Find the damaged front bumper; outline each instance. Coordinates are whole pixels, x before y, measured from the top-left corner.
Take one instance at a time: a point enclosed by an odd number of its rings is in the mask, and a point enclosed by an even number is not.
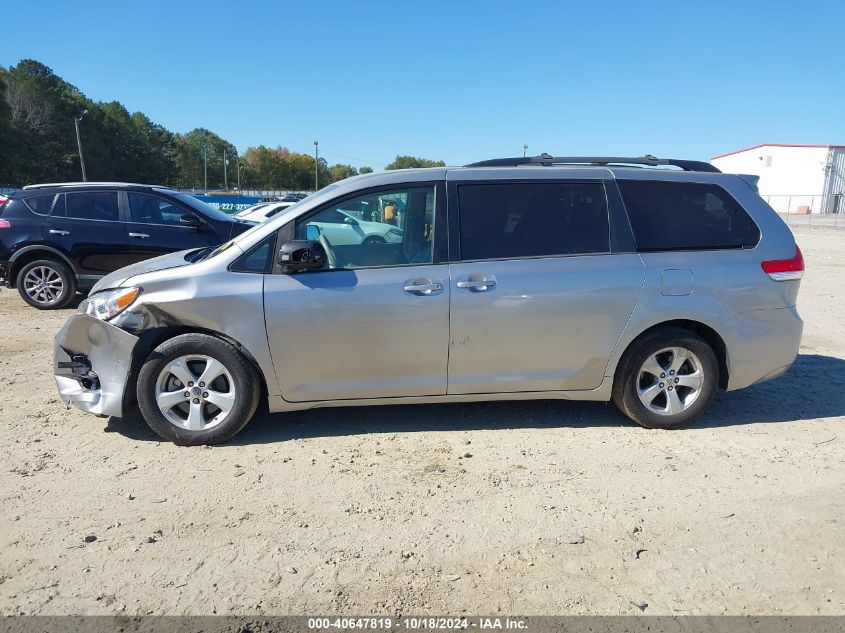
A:
[[[54,351],[54,374],[61,400],[68,406],[72,404],[84,411],[102,417],[122,417],[124,396],[131,366],[133,350],[139,341],[137,337],[106,322],[84,314],[76,314],[66,322],[55,338]]]

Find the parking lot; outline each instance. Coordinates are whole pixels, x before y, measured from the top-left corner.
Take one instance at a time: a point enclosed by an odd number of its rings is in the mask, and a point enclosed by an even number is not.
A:
[[[501,612],[515,614],[836,614],[845,609],[845,515],[845,236],[834,229],[794,229],[808,266],[798,305],[806,324],[799,360],[786,377],[739,392],[721,393],[706,417],[690,429],[671,432],[637,428],[611,406],[598,403],[524,402],[331,409],[261,417],[226,446],[183,449],[160,441],[139,421],[97,419],[61,406],[51,372],[52,338],[71,311],[40,312],[26,306],[14,291],[0,291],[0,368],[4,377],[0,407],[2,477],[0,481],[0,614],[277,614],[325,612],[347,614],[447,614]]]

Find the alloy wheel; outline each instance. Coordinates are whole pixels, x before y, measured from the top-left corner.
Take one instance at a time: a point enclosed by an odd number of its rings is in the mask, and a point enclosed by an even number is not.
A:
[[[702,392],[705,377],[701,362],[693,352],[683,347],[668,347],[651,354],[642,364],[637,376],[637,393],[641,403],[650,411],[660,415],[676,415],[690,408]]]
[[[49,266],[42,265],[35,267],[28,271],[23,281],[24,292],[35,302],[44,306],[50,306],[55,304],[60,300],[64,290],[64,282],[61,276],[57,270]]]
[[[193,431],[204,431],[222,423],[235,405],[236,393],[232,375],[221,362],[207,355],[188,355],[178,357],[167,363],[158,376],[155,387],[155,398],[159,410],[170,423],[182,429]]]

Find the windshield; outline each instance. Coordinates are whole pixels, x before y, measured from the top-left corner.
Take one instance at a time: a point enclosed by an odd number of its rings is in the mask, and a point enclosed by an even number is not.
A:
[[[172,196],[176,198],[202,214],[216,221],[231,222],[232,216],[209,205],[188,194],[182,193],[173,193],[167,192]]]

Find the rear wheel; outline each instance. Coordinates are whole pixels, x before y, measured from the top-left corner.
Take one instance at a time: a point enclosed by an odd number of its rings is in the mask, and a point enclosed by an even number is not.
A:
[[[627,350],[620,363],[615,377],[612,396],[615,403],[622,412],[638,424],[650,428],[671,428],[689,423],[709,407],[715,395],[718,382],[718,363],[712,348],[702,339],[690,331],[678,328],[655,331],[637,341]]]
[[[254,368],[234,346],[208,335],[192,333],[178,336],[165,342],[154,350],[142,367],[139,376],[137,397],[140,410],[147,424],[160,436],[181,445],[215,444],[229,440],[245,426],[255,413],[260,395],[259,378]]]
[[[22,268],[17,277],[16,284],[19,294],[29,305],[42,310],[59,309],[66,306],[76,295],[76,283],[74,274],[64,263],[49,259],[43,259],[31,262]]]

